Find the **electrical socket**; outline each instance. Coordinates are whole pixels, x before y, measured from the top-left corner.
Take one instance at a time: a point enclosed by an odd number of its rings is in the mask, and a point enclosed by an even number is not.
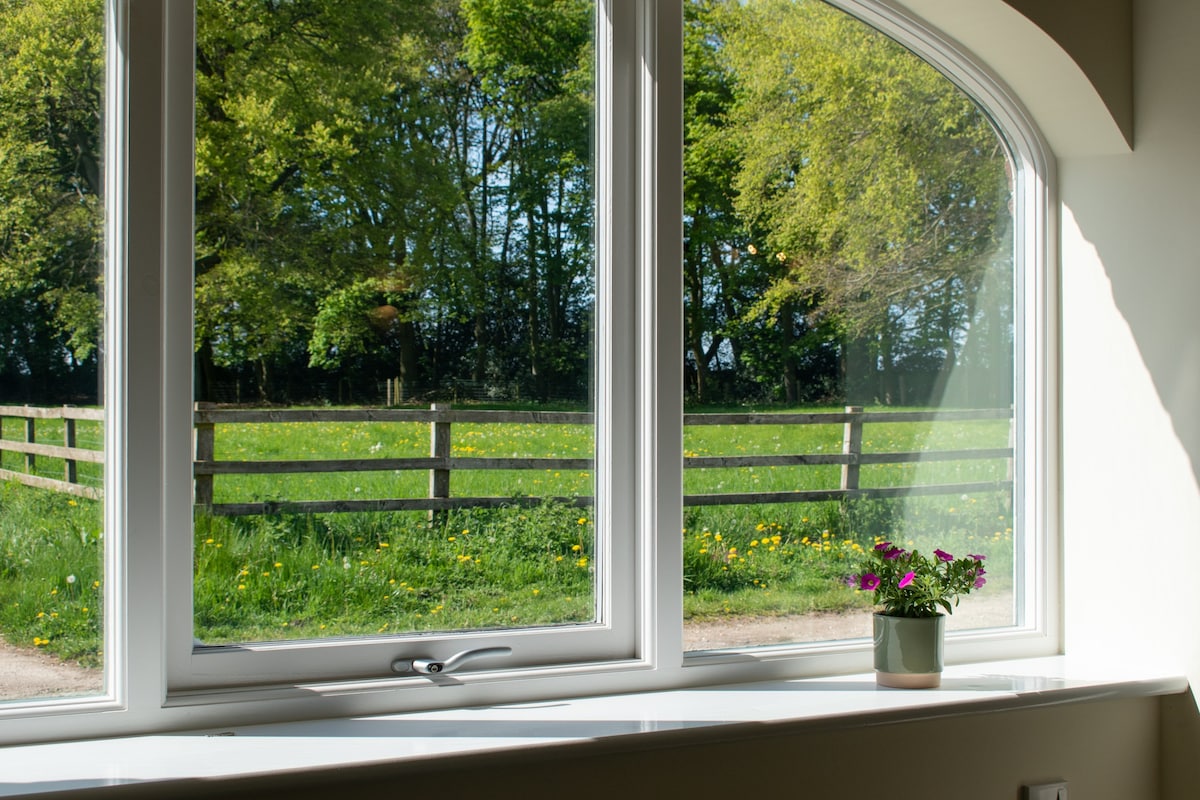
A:
[[[1026,785],[1022,787],[1022,800],[1068,800],[1068,786],[1066,780],[1048,783]]]

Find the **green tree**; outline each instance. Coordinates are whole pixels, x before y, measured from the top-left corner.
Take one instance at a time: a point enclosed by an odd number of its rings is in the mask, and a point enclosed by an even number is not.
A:
[[[752,0],[732,12],[720,54],[737,77],[736,101],[730,109],[742,162],[734,182],[736,208],[750,229],[763,232],[758,247],[778,265],[770,286],[747,318],[776,319],[782,336],[792,336],[797,313],[810,320],[833,319],[845,340],[841,360],[888,367],[896,362],[895,351],[922,338],[952,364],[974,315],[974,298],[1006,235],[1008,188],[1002,144],[984,115],[970,98],[937,71],[889,39],[838,10],[809,0]],[[890,391],[874,391],[882,400]]]
[[[592,4],[583,0],[465,0],[463,9],[470,28],[465,41],[465,58],[488,98],[487,112],[502,121],[510,136],[504,165],[506,189],[502,240],[492,250],[503,272],[514,275],[524,324],[519,343],[524,370],[538,398],[586,385],[590,334],[590,300],[594,293],[593,250],[591,240],[593,208],[591,140],[593,96]]]
[[[197,15],[196,246],[198,354],[219,366],[258,364],[260,393],[271,392],[270,364],[295,361],[294,351],[308,342],[323,302],[343,288],[370,278],[404,285],[419,284],[412,254],[422,246],[421,226],[434,224],[437,216],[424,213],[420,187],[436,186],[436,174],[422,155],[433,147],[421,141],[420,81],[428,47],[424,37],[440,7],[424,2],[243,2],[201,2]],[[336,353],[315,353],[317,363],[336,363]]]
[[[100,136],[104,78],[103,3],[98,0],[8,0],[0,3],[0,375],[7,386],[25,385],[28,399],[40,402],[68,399],[60,395],[79,373],[91,378],[90,395],[95,396],[96,356],[100,342],[103,218]]]

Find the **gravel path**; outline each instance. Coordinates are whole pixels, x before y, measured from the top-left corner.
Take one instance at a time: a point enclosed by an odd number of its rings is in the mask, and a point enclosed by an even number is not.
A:
[[[869,637],[871,633],[871,613],[864,611],[847,614],[825,613],[780,617],[732,617],[685,624],[685,649],[689,651],[760,645]],[[28,699],[96,694],[104,688],[102,671],[62,662],[40,651],[16,647],[0,640],[0,700]],[[948,630],[1011,625],[1013,616],[1013,599],[1011,593],[982,593],[965,599],[947,621]]]
[[[871,612],[865,611],[850,613],[816,613],[804,615],[773,617],[734,617],[684,623],[685,650],[689,651],[747,646],[860,638],[872,636]],[[1013,625],[1013,597],[1011,592],[985,593],[965,597],[946,622],[948,631]]]
[[[35,649],[18,648],[0,639],[0,700],[28,699],[65,696],[99,694],[103,688],[103,675],[101,670],[84,668],[75,664],[67,663]]]

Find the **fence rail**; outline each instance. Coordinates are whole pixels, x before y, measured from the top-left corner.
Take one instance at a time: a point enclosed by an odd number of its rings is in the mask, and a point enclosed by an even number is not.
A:
[[[71,407],[0,406],[0,450],[24,454],[24,472],[0,468],[0,480],[10,480],[31,486],[91,499],[101,499],[101,488],[79,484],[78,462],[103,463],[103,451],[77,447],[76,438],[76,421],[103,421],[103,410]],[[37,439],[37,424],[38,420],[61,420],[63,443],[59,445],[39,443]],[[63,461],[64,476],[61,480],[35,474],[37,456],[59,459]],[[17,418],[23,420],[23,436],[22,440],[4,439],[3,434],[4,418]]]
[[[454,408],[437,402],[428,409],[237,410],[198,404],[194,411],[194,503],[215,515],[389,511],[443,511],[460,508],[534,505],[550,499],[579,506],[591,505],[592,497],[452,497],[449,478],[453,472],[472,470],[591,470],[595,464],[591,458],[514,457],[510,458],[452,457],[452,426],[465,423],[495,423],[592,425],[595,417],[587,412],[487,411]],[[684,469],[814,466],[842,466],[838,488],[792,491],[689,494],[683,498],[686,506],[813,502],[849,499],[971,493],[1012,489],[1011,409],[956,411],[868,412],[852,405],[841,412],[801,413],[748,413],[684,414],[684,425],[843,425],[842,452],[736,456],[686,456]],[[430,425],[430,453],[429,457],[265,460],[216,460],[216,426],[252,423],[332,423],[336,422],[423,423]],[[388,499],[214,503],[214,478],[219,475],[398,471],[428,472],[429,489],[426,497]],[[100,489],[78,485],[73,466],[78,461],[101,462],[103,453],[74,446],[74,419],[102,420],[102,411],[66,407],[59,409],[0,406],[0,425],[7,416],[25,419],[25,441],[0,439],[0,449],[26,453],[26,473],[0,469],[0,478],[93,498],[100,497]],[[863,426],[870,424],[1004,420],[1011,422],[1008,447],[898,452],[863,452]],[[1006,459],[1008,472],[1004,480],[880,487],[860,487],[861,468],[866,465]],[[67,440],[63,446],[36,444],[35,419],[64,419]],[[66,473],[62,481],[32,475],[35,455],[64,459]]]

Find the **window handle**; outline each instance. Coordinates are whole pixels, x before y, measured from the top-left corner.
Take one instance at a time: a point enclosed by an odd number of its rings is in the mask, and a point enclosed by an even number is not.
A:
[[[425,658],[413,659],[398,659],[392,662],[391,671],[402,674],[415,672],[421,674],[436,674],[449,673],[457,670],[466,663],[477,659],[512,655],[512,647],[490,647],[462,651],[443,661]]]

